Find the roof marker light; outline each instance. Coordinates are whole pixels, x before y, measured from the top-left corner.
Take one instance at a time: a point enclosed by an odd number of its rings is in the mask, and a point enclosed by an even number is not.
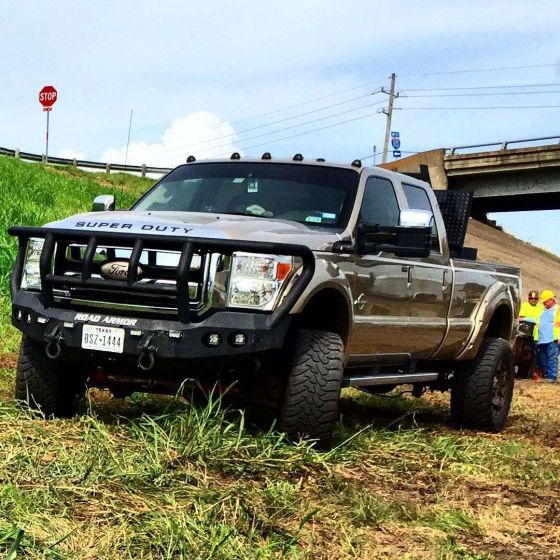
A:
[[[232,160],[239,160],[241,156],[240,155],[238,152],[233,152],[230,158]]]
[[[325,158],[317,158],[316,161],[319,162],[324,162],[326,161]]]
[[[362,165],[362,163],[360,159],[356,159],[352,161],[351,165],[354,167],[361,167]]]
[[[262,159],[264,160],[268,160],[272,159],[271,153],[267,152],[266,152],[262,154]]]
[[[191,163],[196,161],[196,160],[195,156],[191,155],[190,154],[187,158],[186,163]]]
[[[303,155],[300,153],[296,153],[293,158],[293,161],[303,161]]]

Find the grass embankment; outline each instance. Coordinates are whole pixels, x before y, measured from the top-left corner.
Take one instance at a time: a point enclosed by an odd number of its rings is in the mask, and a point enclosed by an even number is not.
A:
[[[15,332],[9,325],[9,315],[10,311],[8,281],[11,272],[17,241],[5,232],[10,225],[26,225],[41,226],[49,222],[80,212],[89,211],[94,197],[100,194],[115,194],[119,208],[128,208],[140,193],[144,192],[153,184],[153,180],[122,174],[92,174],[72,168],[55,168],[34,164],[30,164],[0,156],[0,352],[15,351],[19,339]]]
[[[523,384],[517,390],[509,428],[501,435],[486,435],[449,429],[447,396],[429,395],[419,400],[400,396],[372,397],[353,391],[345,392],[334,451],[320,455],[308,445],[291,446],[251,414],[224,410],[216,400],[205,407],[190,406],[183,400],[135,395],[123,402],[101,392],[94,392],[77,419],[46,421],[20,409],[12,400],[14,356],[4,353],[0,373],[0,557],[33,559],[131,559],[359,558],[463,560],[560,557],[560,530],[557,523],[560,473],[560,418],[557,387]],[[39,224],[88,208],[94,195],[104,192],[120,192],[120,187],[109,188],[90,175],[76,177],[0,158],[0,238],[4,295],[14,247],[5,234],[5,227],[14,223]],[[15,336],[9,335],[3,347],[15,350]],[[8,316],[5,310],[2,321],[5,334]]]

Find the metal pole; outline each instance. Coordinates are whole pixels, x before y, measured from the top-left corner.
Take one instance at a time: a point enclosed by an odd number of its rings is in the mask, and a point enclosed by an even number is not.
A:
[[[373,147],[373,163],[374,167],[376,165],[376,161],[377,147],[375,144]]]
[[[127,142],[125,154],[125,160],[124,165],[127,166],[128,156],[129,147],[131,132],[132,121],[133,115],[133,109],[131,109],[129,123]],[[121,196],[123,196],[124,190],[124,181],[125,183],[124,174],[127,172],[123,172],[123,174],[121,186]]]
[[[49,135],[49,120],[50,110],[46,110],[47,115],[46,134],[46,148],[45,159],[45,163],[48,163],[48,155]]]
[[[391,123],[393,108],[393,102],[395,94],[395,81],[396,77],[395,73],[392,73],[390,78],[391,80],[390,85],[389,98],[389,102],[388,109],[386,113],[387,117],[384,145],[382,160],[382,163],[386,163],[388,150],[389,140],[391,128]]]
[[[131,130],[133,114],[133,109],[131,109],[130,116],[128,133],[126,150],[125,157],[125,165],[127,165],[128,155],[129,146],[130,140]]]

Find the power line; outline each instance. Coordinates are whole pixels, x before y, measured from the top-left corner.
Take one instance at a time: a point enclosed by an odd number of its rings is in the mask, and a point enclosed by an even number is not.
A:
[[[243,149],[251,149],[259,147],[280,141],[289,139],[309,134],[349,123],[380,114],[381,113],[376,112],[345,120],[340,122],[306,131],[292,135],[274,139],[269,140],[269,141],[249,146],[243,146]]]
[[[527,95],[534,95],[560,93],[560,90],[550,90],[544,91],[500,92],[481,92],[459,93],[433,94],[412,94],[414,95],[401,94],[400,97],[411,98],[427,98],[450,97],[464,97],[487,96]]]
[[[485,89],[501,89],[514,88],[537,87],[551,87],[560,86],[560,83],[552,83],[536,84],[515,84],[511,85],[473,86],[469,86],[437,88],[407,88],[403,90],[403,92],[412,91],[416,92],[429,91],[443,91],[462,90]]]
[[[366,105],[326,116],[293,125],[275,130],[256,135],[246,138],[240,140],[241,143],[271,135],[277,133],[322,121],[335,117],[372,107],[384,103],[384,99],[383,101]],[[229,143],[206,147],[199,150],[194,149],[193,151],[198,153],[229,146]],[[222,137],[215,140],[218,141],[222,140]],[[356,120],[364,117],[358,117]],[[240,147],[245,148],[242,145]]]
[[[208,144],[214,142],[218,142],[228,138],[237,138],[239,135],[256,130],[268,127],[304,116],[326,110],[327,109],[350,103],[376,94],[382,92],[379,90],[336,103],[308,111],[260,125],[215,138],[199,142],[188,144],[165,152],[170,154],[181,151],[185,151],[193,147],[197,148],[202,145]],[[339,113],[332,115],[337,116],[345,113]],[[352,110],[357,110],[361,108],[357,108]],[[272,131],[273,133],[278,131]]]
[[[306,101],[301,102],[263,113],[247,117],[244,117],[235,121],[231,122],[232,125],[239,124],[246,121],[267,116],[303,106],[330,98],[359,89],[376,85],[380,87],[380,84],[384,78],[381,78],[373,82],[369,82],[343,90],[339,90],[339,91]]]
[[[468,69],[460,70],[444,71],[420,73],[401,74],[397,75],[400,77],[423,76],[454,74],[466,73],[489,72],[513,70],[540,68],[555,67],[560,66],[558,63],[550,63],[548,64],[529,65],[519,66],[500,67],[488,68]]]
[[[560,108],[560,105],[529,105],[527,106],[500,106],[478,107],[408,107],[400,108],[398,109],[407,111],[420,110],[451,110],[449,111],[458,110],[487,110],[510,109],[539,109],[556,108]]]

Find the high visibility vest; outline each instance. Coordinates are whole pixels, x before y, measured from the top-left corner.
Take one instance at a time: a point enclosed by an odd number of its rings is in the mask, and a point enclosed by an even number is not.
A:
[[[560,340],[560,307],[557,303],[554,307],[555,311],[555,316],[553,328],[553,336],[554,340]],[[538,337],[539,325],[542,314],[538,316],[535,326],[534,331],[534,337],[535,341],[538,341]],[[544,309],[543,312],[548,310]]]
[[[538,318],[544,309],[543,304],[539,303],[536,305],[532,305],[527,301],[522,304],[520,309],[519,316],[525,318],[525,320],[536,322]]]

